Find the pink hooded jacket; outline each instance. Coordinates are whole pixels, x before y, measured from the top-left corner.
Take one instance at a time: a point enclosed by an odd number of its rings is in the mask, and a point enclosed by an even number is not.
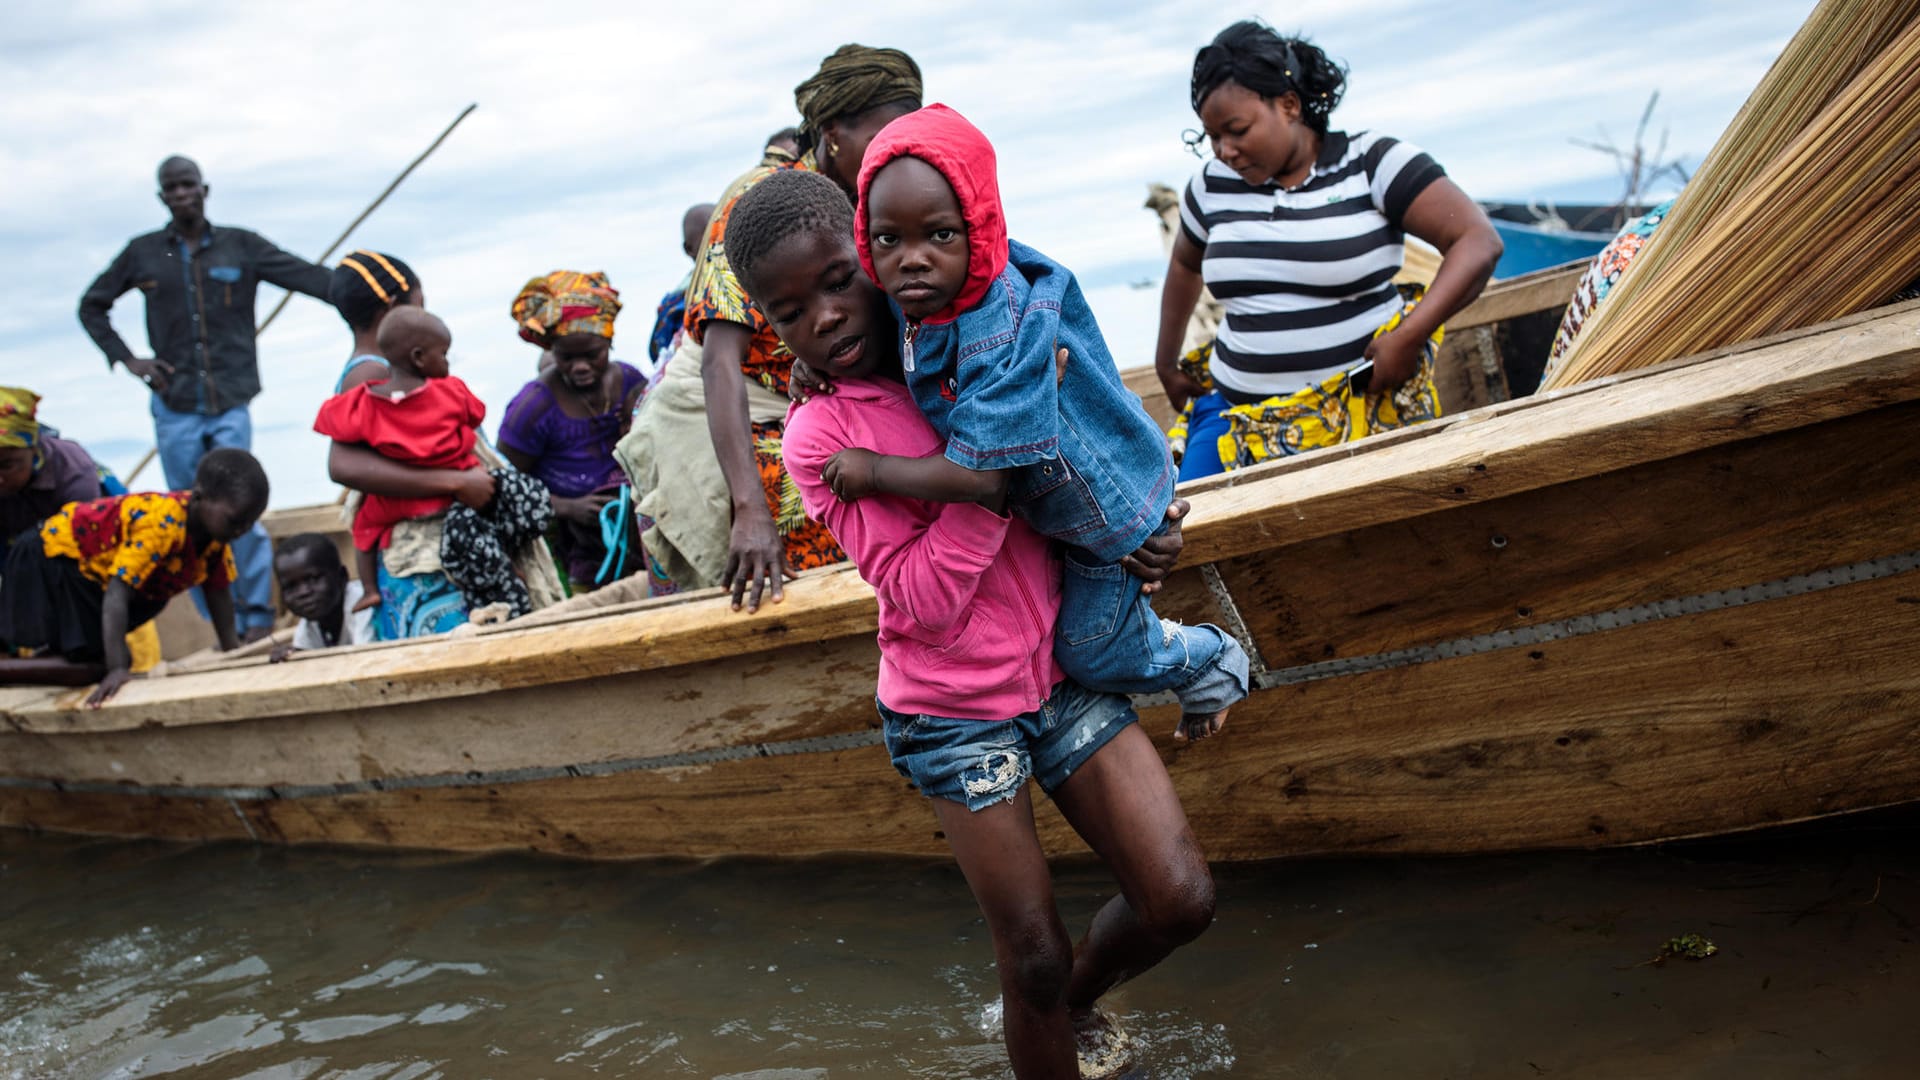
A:
[[[878,596],[881,663],[876,696],[893,711],[989,721],[1006,720],[1039,708],[1064,676],[1053,656],[1053,637],[1060,604],[1062,567],[1046,540],[1023,523],[969,503],[944,504],[877,494],[853,503],[841,502],[822,481],[822,469],[833,454],[850,446],[915,458],[939,453],[943,445],[901,383],[879,379],[848,379],[836,383],[835,392],[790,407],[782,452],[808,515],[825,524]]]

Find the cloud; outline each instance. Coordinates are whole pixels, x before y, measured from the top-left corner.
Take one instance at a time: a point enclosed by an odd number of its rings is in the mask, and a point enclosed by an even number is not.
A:
[[[793,120],[790,90],[843,41],[903,46],[923,64],[929,97],[959,107],[995,139],[1014,231],[1079,272],[1123,365],[1149,359],[1159,291],[1129,286],[1165,267],[1152,216],[1140,207],[1148,181],[1182,183],[1199,165],[1182,147],[1192,52],[1239,12],[1200,2],[1023,4],[935,1],[881,10],[846,4],[615,5],[534,15],[508,4],[364,2],[264,4],[84,0],[12,11],[0,57],[0,159],[15,212],[0,217],[0,280],[12,302],[0,314],[0,382],[29,384],[47,396],[46,414],[123,469],[151,435],[143,391],[123,374],[109,372],[73,317],[78,295],[130,236],[163,224],[151,177],[159,159],[177,151],[199,159],[213,188],[209,213],[312,257],[469,101],[481,107],[351,241],[406,257],[455,333],[454,361],[497,416],[532,370],[535,352],[515,336],[506,305],[526,278],[562,266],[606,270],[625,295],[620,351],[640,352],[656,300],[685,273],[677,221],[685,205],[710,199],[757,157],[763,135]],[[1404,0],[1311,0],[1286,7],[1281,30],[1304,30],[1352,66],[1352,90],[1336,122],[1387,131],[1429,148],[1473,195],[1538,196],[1610,185],[1608,162],[1567,142],[1602,123],[1624,138],[1649,90],[1659,87],[1675,150],[1701,155],[1811,5],[1697,4],[1680,13],[1640,0],[1594,9],[1503,3],[1447,7]],[[325,306],[298,297],[260,343],[265,391],[253,408],[258,450],[274,476],[276,506],[326,501],[333,495],[311,416],[347,358],[346,329]],[[140,301],[126,297],[113,319],[136,352],[145,349]]]

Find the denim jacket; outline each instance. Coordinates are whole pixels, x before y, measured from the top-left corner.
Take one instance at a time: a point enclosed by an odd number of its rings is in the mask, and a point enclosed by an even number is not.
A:
[[[1071,272],[1031,247],[1009,240],[1010,261],[979,303],[947,324],[904,324],[902,357],[915,402],[947,446],[947,459],[974,470],[1012,469],[1008,507],[1040,533],[1087,551],[1096,562],[1113,563],[1132,552],[1159,527],[1172,497],[1176,474],[1165,440],[1136,395],[1124,386],[1089,305]],[[1055,344],[1071,353],[1064,379],[1056,383]]]

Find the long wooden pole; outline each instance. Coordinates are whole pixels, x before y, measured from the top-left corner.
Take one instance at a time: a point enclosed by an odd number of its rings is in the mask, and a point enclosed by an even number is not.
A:
[[[477,103],[469,103],[431,144],[398,174],[376,198],[361,212],[323,252],[314,262],[324,264],[355,230],[361,224],[389,197],[412,172],[428,158],[477,107]],[[288,304],[292,294],[287,292],[256,330],[256,337],[262,334]]]
[[[461,122],[477,108],[477,103],[470,103],[454,119],[426,148],[393,179],[386,187],[342,232],[315,261],[322,265],[370,215],[377,210],[411,173],[439,148]],[[122,481],[129,488],[156,455],[157,448],[150,448]],[[288,304],[292,294],[288,291],[256,329],[256,338],[262,334]]]
[[[154,459],[157,455],[157,447],[150,447],[130,471],[122,483],[131,490],[132,484],[141,473]]]

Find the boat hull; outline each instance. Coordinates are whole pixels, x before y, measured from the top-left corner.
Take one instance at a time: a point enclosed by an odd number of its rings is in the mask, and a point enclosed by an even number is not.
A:
[[[1157,602],[1164,615],[1237,627],[1259,657],[1258,687],[1216,739],[1176,746],[1170,705],[1141,709],[1203,847],[1212,859],[1587,848],[1731,832],[1920,799],[1920,443],[1920,307],[1900,311],[1551,399],[1512,403],[1447,423],[1196,485],[1188,554],[1207,564],[1179,572]],[[715,597],[641,607],[548,626],[200,674],[129,687],[129,703],[88,714],[71,708],[79,693],[0,691],[0,825],[95,834],[621,857],[867,853],[943,856],[947,848],[923,799],[889,765],[875,725],[872,597],[851,573],[802,579],[779,608],[748,618]],[[1055,811],[1042,807],[1038,825],[1051,854],[1084,850]]]

